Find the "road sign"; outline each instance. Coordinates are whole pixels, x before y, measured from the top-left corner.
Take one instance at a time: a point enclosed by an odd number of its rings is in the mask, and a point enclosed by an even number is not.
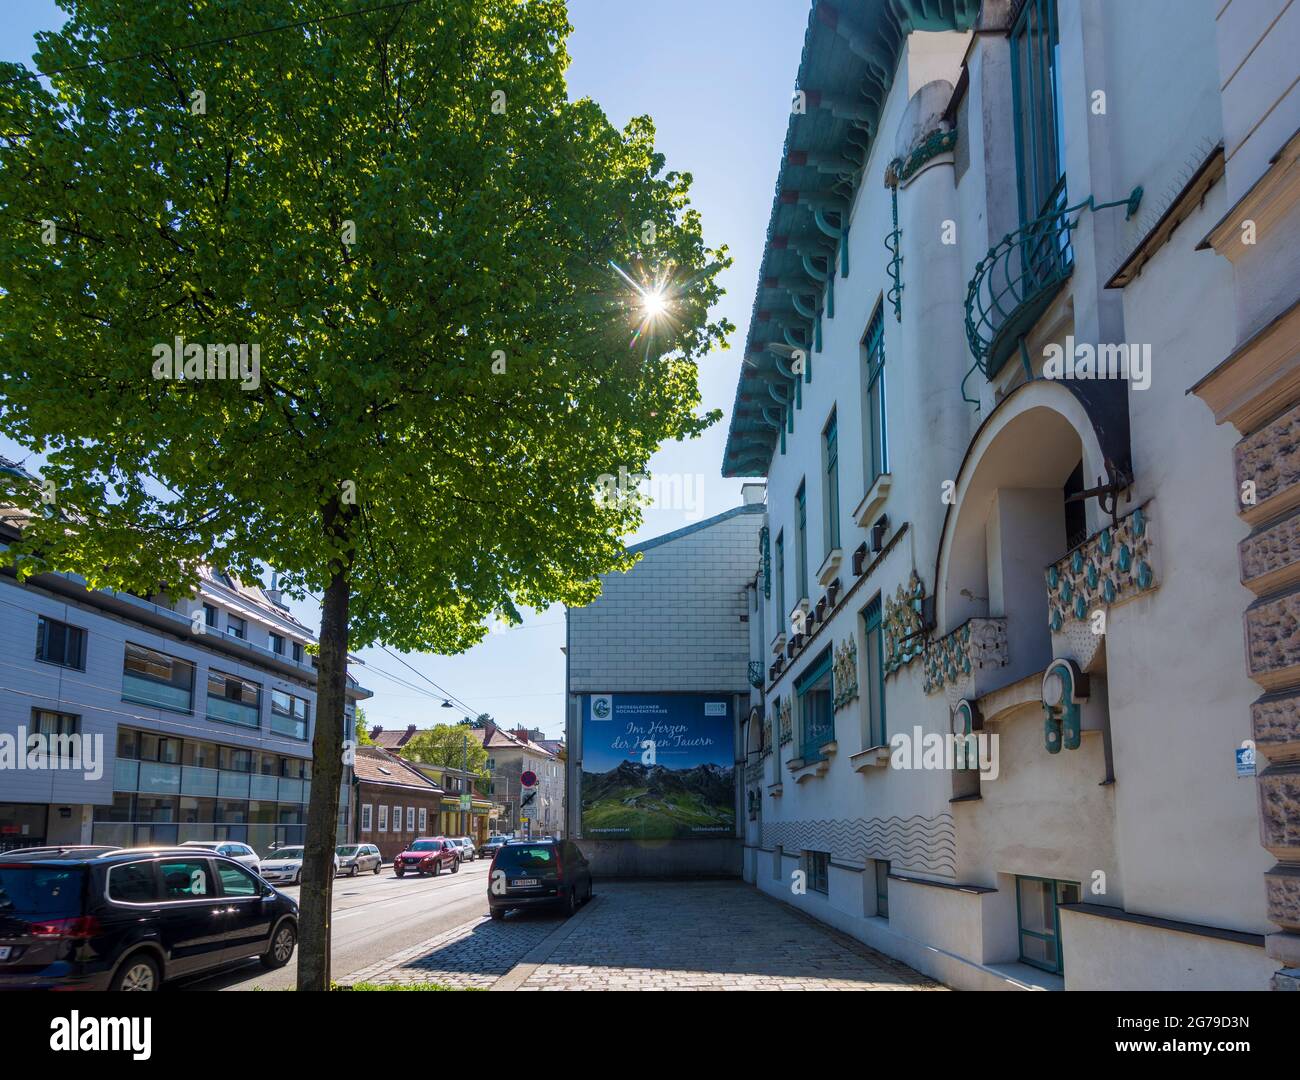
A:
[[[537,775],[531,769],[523,772],[520,778],[521,785],[526,788],[531,788],[537,785]]]

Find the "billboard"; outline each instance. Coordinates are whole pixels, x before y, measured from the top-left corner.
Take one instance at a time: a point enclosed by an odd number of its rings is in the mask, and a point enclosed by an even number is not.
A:
[[[642,840],[736,835],[733,715],[730,694],[585,694],[582,699],[581,830],[585,838]]]

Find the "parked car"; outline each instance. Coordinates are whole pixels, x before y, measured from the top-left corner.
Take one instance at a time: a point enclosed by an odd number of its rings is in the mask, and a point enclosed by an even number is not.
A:
[[[472,838],[468,837],[452,837],[452,842],[457,845],[462,861],[474,861],[477,856],[477,852]]]
[[[256,957],[268,968],[281,968],[290,961],[296,944],[298,905],[233,859],[196,847],[115,849],[103,854],[32,855],[0,861],[0,989],[157,990],[166,979],[207,971],[231,962]]]
[[[350,876],[356,876],[357,873],[369,870],[378,876],[382,866],[382,857],[377,846],[370,844],[359,844],[357,845],[340,845],[336,850],[340,870]]]
[[[416,839],[403,851],[396,856],[393,863],[396,876],[400,878],[410,871],[423,876],[430,874],[437,876],[443,868],[455,873],[459,871],[460,859],[459,850],[452,841],[443,837],[425,837]]]
[[[478,851],[485,858],[494,856],[504,844],[508,842],[510,838],[501,834],[492,834]]]
[[[63,846],[48,846],[13,848],[0,852],[0,861],[25,861],[37,858],[68,857],[91,857],[115,851],[122,850],[119,845],[67,845]]]
[[[204,848],[233,859],[250,868],[256,873],[260,871],[260,858],[254,850],[246,844],[233,841],[214,841],[192,840],[183,842],[180,846],[187,847]]]
[[[542,839],[533,841],[520,840],[507,842],[497,851],[489,871],[488,898],[491,918],[501,920],[509,910],[538,906],[562,906],[570,916],[592,896],[592,880],[589,863],[572,841]]]
[[[260,872],[262,877],[271,882],[278,882],[297,885],[301,885],[303,861],[305,852],[303,846],[286,846],[273,851],[262,860]],[[336,852],[333,857],[335,874],[340,873],[340,859]]]

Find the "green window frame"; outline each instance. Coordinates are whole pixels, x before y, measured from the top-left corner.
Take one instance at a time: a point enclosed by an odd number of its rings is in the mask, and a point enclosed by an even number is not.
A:
[[[881,598],[878,594],[862,612],[864,635],[864,655],[866,682],[865,704],[866,708],[865,738],[866,748],[885,746],[888,740],[885,707],[884,678],[883,627]]]
[[[861,343],[862,360],[864,372],[864,439],[866,486],[868,491],[881,476],[889,471],[888,436],[887,432],[885,362],[883,342],[883,306],[878,300],[874,313],[869,321]]]
[[[837,410],[833,408],[827,424],[823,432],[824,505],[825,509],[825,554],[827,555],[840,546],[840,510],[837,423]]]
[[[820,747],[835,739],[833,696],[832,650],[828,646],[795,681],[795,692],[798,703],[800,734],[800,755],[806,763],[824,758]]]
[[[875,884],[876,908],[876,915],[888,921],[889,915],[888,884],[891,863],[887,860],[873,860],[873,869]]]
[[[784,631],[788,613],[786,608],[785,575],[785,552],[784,537],[783,532],[778,534],[775,544],[776,603],[777,607],[775,624]]]
[[[806,481],[801,481],[796,496],[797,552],[797,583],[799,587],[801,600],[809,598],[808,556],[807,537],[807,508]]]
[[[1017,923],[1020,960],[1032,966],[1058,974],[1063,973],[1059,909],[1060,905],[1080,902],[1081,888],[1079,882],[1024,876],[1016,876]]]
[[[1066,205],[1064,147],[1060,124],[1061,94],[1059,75],[1060,45],[1056,0],[1025,0],[1011,32],[1011,68],[1019,206],[1022,225]]]

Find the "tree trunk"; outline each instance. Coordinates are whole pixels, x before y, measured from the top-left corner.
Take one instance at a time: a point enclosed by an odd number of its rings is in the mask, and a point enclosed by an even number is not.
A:
[[[331,910],[334,874],[333,859],[336,848],[345,733],[346,675],[348,644],[348,614],[351,588],[350,563],[336,567],[324,594],[319,641],[315,732],[313,742],[313,765],[299,906],[298,990],[328,990],[330,986]],[[345,512],[335,504],[326,509],[326,530],[332,532]]]

